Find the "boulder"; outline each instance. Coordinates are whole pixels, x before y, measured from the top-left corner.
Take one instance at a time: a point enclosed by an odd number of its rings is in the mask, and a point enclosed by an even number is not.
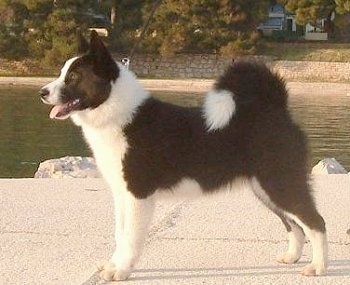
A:
[[[348,173],[346,169],[334,158],[326,158],[319,161],[319,163],[315,166],[314,166],[311,173],[314,174],[346,174]]]
[[[102,177],[97,169],[96,164],[94,159],[90,157],[70,156],[60,158],[47,160],[41,163],[40,164],[34,176],[36,178],[97,178]]]

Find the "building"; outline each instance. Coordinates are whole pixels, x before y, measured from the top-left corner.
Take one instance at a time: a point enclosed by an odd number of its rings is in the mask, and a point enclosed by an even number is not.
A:
[[[283,6],[279,4],[276,4],[269,7],[268,18],[265,22],[260,24],[257,29],[265,36],[271,36],[278,31],[282,31],[276,33],[282,33],[286,36],[281,38],[297,39],[302,37],[306,40],[315,40],[317,41],[328,40],[328,32],[326,28],[329,24],[326,19],[319,19],[316,26],[312,26],[311,23],[301,27],[296,24],[295,15],[292,14],[285,10]],[[333,21],[334,19],[334,14],[330,20]]]
[[[284,7],[281,5],[278,4],[270,6],[267,21],[266,21],[258,26],[258,30],[261,31],[264,36],[271,36],[272,32],[277,30],[278,31],[284,31],[295,32],[297,31],[297,27],[295,19],[293,15],[285,11]]]

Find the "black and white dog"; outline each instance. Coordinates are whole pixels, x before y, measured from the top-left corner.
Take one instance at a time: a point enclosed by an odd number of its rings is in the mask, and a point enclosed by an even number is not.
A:
[[[247,62],[235,62],[218,80],[206,97],[202,108],[186,108],[162,102],[151,97],[138,82],[133,73],[114,61],[103,43],[96,33],[92,31],[90,45],[82,38],[78,56],[68,60],[62,69],[59,78],[40,89],[40,95],[44,103],[54,105],[49,117],[57,119],[71,118],[75,124],[81,127],[86,140],[90,146],[102,175],[112,189],[115,201],[116,219],[115,231],[116,249],[110,261],[100,265],[101,277],[107,280],[124,280],[128,278],[140,256],[151,219],[155,203],[159,196],[183,194],[189,195],[214,193],[218,190],[232,188],[235,182],[243,180],[260,200],[280,218],[288,231],[289,243],[288,250],[276,259],[283,263],[295,263],[301,256],[306,234],[312,244],[312,262],[303,269],[302,274],[310,276],[325,274],[327,265],[327,245],[324,219],[317,212],[308,184],[306,140],[303,133],[292,120],[287,107],[287,92],[283,80],[262,64]]]

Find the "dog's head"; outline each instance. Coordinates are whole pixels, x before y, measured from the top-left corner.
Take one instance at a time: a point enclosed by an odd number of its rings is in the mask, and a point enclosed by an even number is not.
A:
[[[73,113],[83,110],[96,108],[108,99],[114,81],[118,78],[120,70],[118,66],[95,31],[92,30],[90,44],[81,36],[79,46],[79,56],[67,60],[62,69],[60,75],[57,79],[43,87],[39,92],[43,102],[54,106],[50,113],[50,118],[65,119],[69,117]]]

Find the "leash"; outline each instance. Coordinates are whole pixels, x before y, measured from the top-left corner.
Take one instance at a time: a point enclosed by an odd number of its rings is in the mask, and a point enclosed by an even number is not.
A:
[[[148,29],[151,21],[157,9],[160,5],[162,1],[163,0],[157,0],[153,5],[151,12],[147,20],[142,29],[142,31],[139,38],[134,44],[128,57],[123,58],[121,61],[122,64],[128,69],[131,62],[131,60],[140,43]]]

